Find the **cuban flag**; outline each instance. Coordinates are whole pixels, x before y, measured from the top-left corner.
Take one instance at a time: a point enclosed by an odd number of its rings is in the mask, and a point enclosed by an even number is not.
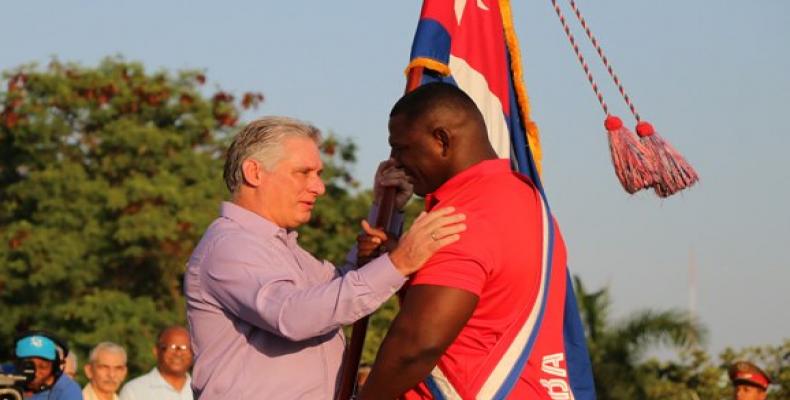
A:
[[[406,73],[408,78],[407,91],[426,83],[440,81],[456,85],[471,97],[483,114],[491,143],[500,158],[509,158],[514,169],[533,181],[542,195],[544,222],[543,260],[540,288],[536,301],[519,322],[518,334],[507,336],[507,348],[481,372],[485,377],[471,389],[477,399],[506,399],[528,364],[537,365],[536,386],[543,387],[546,399],[595,399],[593,376],[569,271],[565,265],[558,265],[551,260],[564,260],[564,248],[556,222],[552,216],[540,177],[541,154],[537,127],[530,118],[529,100],[523,83],[518,45],[507,0],[424,0],[421,16],[416,32]],[[451,371],[443,371],[438,365],[424,383],[435,399],[461,399],[460,393],[470,393],[470,387],[457,388]],[[542,345],[553,349],[550,353]]]

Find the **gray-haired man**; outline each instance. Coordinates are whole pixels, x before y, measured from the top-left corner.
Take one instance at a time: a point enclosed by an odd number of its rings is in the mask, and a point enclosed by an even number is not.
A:
[[[83,396],[85,400],[118,400],[117,392],[127,375],[127,354],[123,347],[112,342],[102,342],[95,346],[90,353],[89,362],[85,365],[84,370],[89,382],[83,390]]]
[[[318,146],[320,139],[318,129],[299,121],[282,117],[269,117],[252,122],[239,133],[229,148],[224,175],[233,200],[222,204],[219,218],[212,223],[191,256],[185,278],[187,311],[195,356],[193,387],[196,397],[202,399],[223,399],[232,398],[261,399],[332,398],[336,391],[344,344],[341,327],[371,313],[403,285],[406,276],[415,271],[439,248],[457,240],[464,227],[461,214],[450,215],[452,208],[420,216],[391,253],[376,258],[360,269],[342,273],[326,261],[319,261],[299,246],[294,229],[308,222],[317,198],[326,191],[320,176],[323,167]],[[376,187],[393,186],[397,188],[397,207],[402,209],[413,191],[404,173],[386,161],[376,174]]]

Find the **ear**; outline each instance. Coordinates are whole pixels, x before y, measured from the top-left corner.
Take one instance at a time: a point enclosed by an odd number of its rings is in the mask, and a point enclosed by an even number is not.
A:
[[[89,380],[92,379],[93,372],[91,367],[90,363],[86,363],[84,366],[84,369],[85,375]]]
[[[264,170],[259,162],[251,159],[245,159],[242,164],[242,170],[245,183],[251,186],[256,187],[260,186],[263,178],[262,173],[263,175]]]
[[[437,145],[441,150],[441,156],[446,157],[450,149],[450,133],[444,128],[440,127],[436,128],[432,131],[432,136],[434,140]]]

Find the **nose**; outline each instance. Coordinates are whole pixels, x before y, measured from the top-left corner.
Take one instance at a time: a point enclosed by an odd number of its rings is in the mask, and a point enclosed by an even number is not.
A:
[[[320,196],[325,193],[326,188],[324,183],[320,176],[316,174],[311,181],[308,187],[309,191],[317,196]]]

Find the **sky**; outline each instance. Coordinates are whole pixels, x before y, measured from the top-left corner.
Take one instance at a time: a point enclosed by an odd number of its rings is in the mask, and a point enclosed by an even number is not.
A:
[[[629,195],[622,190],[612,170],[603,122],[604,116],[565,37],[549,0],[512,1],[513,14],[535,120],[540,126],[544,157],[544,186],[568,246],[570,268],[592,289],[609,287],[615,320],[642,309],[692,308],[709,330],[707,349],[715,354],[727,346],[776,345],[790,337],[790,210],[790,176],[788,115],[790,108],[790,3],[785,0],[650,1],[578,0],[578,4],[641,114],[695,166],[702,180],[695,187],[664,200],[648,192]],[[419,0],[330,2],[324,1],[0,1],[0,69],[7,70],[29,62],[47,63],[53,57],[90,66],[107,56],[116,55],[144,63],[149,70],[205,69],[209,86],[240,93],[247,90],[262,91],[267,99],[255,115],[280,114],[307,120],[325,131],[352,138],[360,148],[355,174],[368,187],[378,161],[387,157],[387,118],[391,105],[403,94],[405,68],[421,5]],[[613,112],[633,126],[633,121],[590,47],[583,47]],[[691,280],[697,282],[691,297]]]

